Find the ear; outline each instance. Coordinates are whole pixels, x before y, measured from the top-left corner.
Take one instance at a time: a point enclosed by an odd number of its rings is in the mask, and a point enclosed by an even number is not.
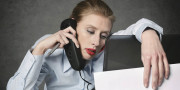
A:
[[[104,45],[99,52],[99,53],[103,51],[105,47],[105,45]]]

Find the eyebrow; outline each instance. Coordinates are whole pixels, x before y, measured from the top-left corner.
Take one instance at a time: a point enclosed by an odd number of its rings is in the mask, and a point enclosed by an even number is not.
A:
[[[88,25],[86,26],[97,30],[98,29],[94,26],[92,25]]]
[[[94,26],[92,25],[87,25],[87,27],[92,28],[96,30],[98,29]],[[110,32],[108,31],[103,31],[102,33],[110,34]]]

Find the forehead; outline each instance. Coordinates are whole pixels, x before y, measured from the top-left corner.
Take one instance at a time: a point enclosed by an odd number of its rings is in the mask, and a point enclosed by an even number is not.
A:
[[[110,32],[112,25],[112,23],[110,19],[104,16],[95,14],[88,14],[90,15],[83,16],[83,19],[82,17],[81,22],[80,20],[78,24],[85,26],[92,26],[99,30]]]

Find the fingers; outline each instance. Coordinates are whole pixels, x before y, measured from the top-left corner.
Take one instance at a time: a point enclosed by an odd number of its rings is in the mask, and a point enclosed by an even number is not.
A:
[[[158,67],[159,69],[158,64],[159,60],[157,56],[153,56],[152,59],[152,86],[153,90],[156,90],[158,82],[159,78],[158,80],[159,76],[159,71]]]
[[[158,89],[156,88],[161,85],[163,81],[165,75],[166,80],[169,76],[169,72],[170,73],[168,61],[166,55],[162,54],[157,54],[159,55],[150,56],[146,56],[146,59],[145,57],[144,59],[145,56],[142,56],[142,60],[144,65],[144,75],[143,80],[145,88],[146,87],[148,87],[150,74],[151,70],[151,64],[152,66],[152,87],[154,90]]]
[[[70,26],[64,30],[64,32],[73,34],[76,38],[76,31]]]
[[[144,84],[147,83],[149,76],[148,74],[150,73],[149,65],[150,64],[152,67],[151,73],[152,79],[152,85],[153,89],[155,89],[159,86],[157,85],[161,85],[165,76],[166,80],[169,76],[170,71],[168,61],[160,41],[156,34],[154,32],[152,33],[148,30],[149,32],[145,34],[143,34],[142,39],[142,54],[145,58],[148,55],[152,58],[147,62],[148,59],[146,59],[142,60],[144,65]],[[149,33],[149,37],[148,35]],[[148,64],[146,63],[150,63]]]
[[[152,88],[155,89],[162,84],[164,78],[164,74],[165,74],[165,78],[168,78],[169,74],[169,66],[166,56],[159,54],[158,57],[153,57],[152,60]]]
[[[75,44],[77,48],[79,48],[79,44],[76,38],[75,39],[76,35],[76,32],[71,26],[69,27],[64,30],[66,33],[64,33],[65,36],[72,40]]]
[[[79,44],[77,40],[73,35],[68,33],[64,33],[65,36],[72,40],[75,44],[77,48],[79,48]]]
[[[160,86],[163,80],[164,76],[164,68],[163,59],[162,61],[163,56],[161,55],[159,55],[158,65],[159,67],[159,76],[158,85]]]
[[[67,38],[71,39],[75,44],[77,48],[79,48],[79,44],[76,38],[76,31],[71,27],[69,27],[63,30],[59,30],[61,31],[57,32],[58,38],[57,42],[58,41],[61,43],[59,47],[62,48],[63,48],[63,46],[69,43],[69,40]]]
[[[170,71],[168,61],[166,55],[164,53],[163,58],[163,59],[165,70],[165,78],[168,79]]]
[[[64,36],[66,35],[62,35],[61,37],[65,43],[66,44],[70,43],[69,42],[69,40]]]
[[[76,31],[70,27],[67,28],[63,30],[60,30],[47,38],[41,41],[38,45],[38,47],[42,48],[41,51],[40,53],[39,51],[38,49],[38,55],[39,53],[41,54],[45,52],[47,49],[51,49],[56,47],[59,46],[59,48],[63,48],[64,46],[65,45],[69,43],[68,37],[69,39],[73,39],[72,40],[75,44],[78,49],[79,47],[79,46],[78,42],[76,38]],[[61,44],[56,44],[59,43]]]
[[[149,83],[149,79],[151,66],[151,61],[149,56],[145,57],[147,58],[142,57],[143,62],[144,66],[144,74],[143,79],[144,85],[147,89]]]
[[[56,36],[58,37],[57,40],[59,43],[60,41],[60,46],[58,47],[63,48],[64,45],[66,44],[61,35]]]

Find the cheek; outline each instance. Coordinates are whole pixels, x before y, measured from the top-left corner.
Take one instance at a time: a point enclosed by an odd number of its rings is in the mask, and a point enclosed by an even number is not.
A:
[[[84,44],[86,44],[88,40],[88,38],[86,34],[85,36],[83,32],[80,32],[79,36],[78,34],[78,41],[81,47],[82,46],[83,48]]]
[[[101,41],[101,43],[99,49],[100,51],[105,45],[105,40]]]
[[[85,44],[87,39],[84,39],[84,38],[80,36],[78,39],[79,44],[83,45],[84,44]]]
[[[105,46],[106,45],[104,45],[99,52],[99,53],[104,50]]]

